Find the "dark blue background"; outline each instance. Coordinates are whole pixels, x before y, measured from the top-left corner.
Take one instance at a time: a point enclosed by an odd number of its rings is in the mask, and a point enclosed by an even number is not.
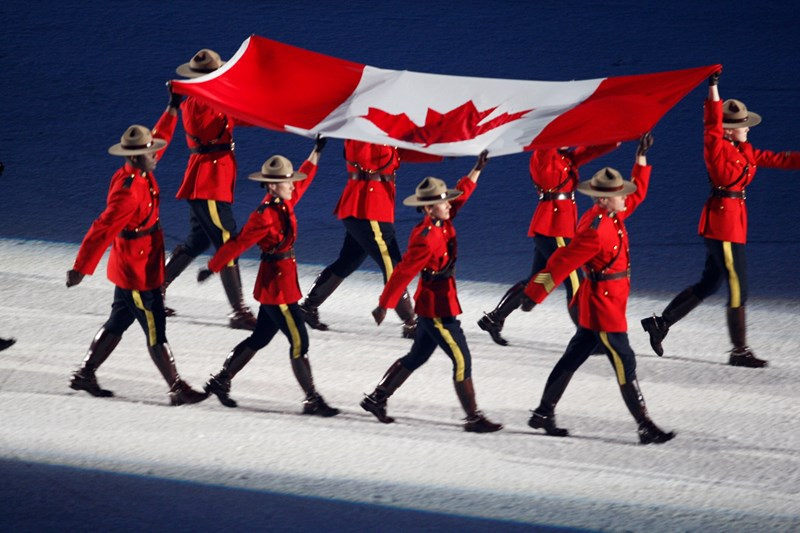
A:
[[[327,54],[384,68],[499,78],[564,80],[635,74],[722,63],[721,96],[739,98],[765,119],[750,135],[755,147],[778,150],[797,148],[798,89],[800,82],[796,37],[800,13],[793,2],[635,2],[397,2],[195,2],[24,2],[7,0],[0,5],[0,57],[4,74],[0,79],[0,158],[7,167],[0,181],[0,236],[78,242],[103,207],[108,181],[121,162],[105,152],[131,123],[154,124],[167,103],[166,80],[200,48],[211,47],[228,59],[248,35],[257,34]],[[650,196],[631,221],[634,288],[672,293],[697,280],[705,253],[695,228],[708,188],[702,153],[702,106],[707,90],[704,83],[671,110],[654,130],[656,143],[648,158],[654,167]],[[481,178],[477,192],[459,217],[459,278],[512,282],[528,274],[533,242],[525,236],[536,199],[527,171],[528,153],[493,159]],[[750,224],[748,253],[751,291],[761,296],[798,297],[795,271],[800,251],[796,197],[798,172],[761,169],[748,192]],[[344,182],[340,140],[331,140],[322,160],[318,180],[298,208],[300,261],[325,264],[335,259],[344,231],[331,213]],[[262,190],[242,176],[258,169],[265,158],[279,152],[299,163],[312,147],[310,139],[253,128],[238,128],[236,136],[240,172],[235,209],[240,227],[261,197]],[[179,128],[175,141],[156,172],[163,192],[162,215],[169,251],[188,230],[186,205],[174,199],[188,156]],[[471,168],[473,159],[462,158],[436,165],[404,165],[399,172],[398,197],[409,195],[422,177],[431,173],[452,183]],[[583,168],[583,179],[607,164],[628,173],[633,161],[635,143],[626,143],[616,152]],[[402,246],[419,215],[398,204],[398,229]],[[590,204],[582,197],[581,211]]]

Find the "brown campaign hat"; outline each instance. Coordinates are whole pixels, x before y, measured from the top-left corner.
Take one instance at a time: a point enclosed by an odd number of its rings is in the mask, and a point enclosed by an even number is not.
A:
[[[629,181],[624,180],[621,174],[615,169],[609,167],[605,167],[594,174],[590,180],[584,181],[578,184],[577,191],[592,197],[611,197],[628,195],[636,190],[636,185]]]
[[[251,180],[268,183],[277,183],[291,181],[298,181],[306,178],[307,174],[294,171],[292,163],[285,157],[280,155],[274,155],[264,162],[260,172],[252,173],[247,177]]]
[[[214,71],[226,63],[220,59],[219,54],[212,50],[208,49],[201,49],[194,55],[190,61],[179,66],[176,70],[178,75],[188,78],[194,78],[199,77]]]
[[[748,110],[744,103],[735,99],[730,99],[723,102],[723,119],[722,124],[723,128],[732,129],[757,126],[761,121],[761,115]]]
[[[425,177],[416,188],[415,194],[404,199],[403,204],[409,206],[419,206],[436,204],[445,201],[449,201],[462,195],[463,191],[452,189],[448,189],[444,181],[438,178],[432,177]]]
[[[120,142],[113,145],[107,150],[109,154],[117,156],[132,156],[159,151],[169,144],[163,139],[153,138],[151,131],[144,126],[138,125],[131,125],[122,136]]]

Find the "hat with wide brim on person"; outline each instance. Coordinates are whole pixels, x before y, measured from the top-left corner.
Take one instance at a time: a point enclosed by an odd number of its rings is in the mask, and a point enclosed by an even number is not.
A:
[[[448,189],[444,181],[434,177],[425,177],[416,188],[415,194],[407,197],[403,200],[403,204],[407,206],[418,206],[431,205],[454,199],[462,195],[464,192],[456,189]]]
[[[181,76],[188,78],[196,78],[207,74],[213,72],[226,63],[221,59],[218,53],[209,49],[201,49],[195,54],[189,62],[181,65],[176,69],[176,73]]]
[[[744,103],[735,99],[730,99],[723,102],[722,110],[723,114],[722,127],[728,129],[732,129],[757,126],[762,121],[761,116],[755,112],[749,111]]]
[[[143,125],[131,125],[122,136],[120,142],[113,145],[107,150],[109,154],[117,156],[131,156],[144,154],[158,151],[166,147],[168,143],[164,139],[153,138],[151,131]]]
[[[578,192],[593,197],[609,197],[624,196],[636,191],[637,187],[634,183],[624,180],[621,174],[615,169],[609,167],[605,167],[599,171],[589,180],[579,183],[577,187]]]
[[[260,172],[252,173],[247,178],[251,180],[266,183],[277,183],[294,181],[298,181],[306,178],[307,174],[294,171],[292,163],[285,157],[280,155],[274,155],[264,162]]]

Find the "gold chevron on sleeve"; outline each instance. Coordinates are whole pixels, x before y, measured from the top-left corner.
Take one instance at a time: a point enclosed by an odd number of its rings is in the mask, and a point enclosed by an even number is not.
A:
[[[555,287],[554,281],[550,273],[546,272],[541,272],[534,277],[534,282],[543,285],[547,293],[550,293]]]

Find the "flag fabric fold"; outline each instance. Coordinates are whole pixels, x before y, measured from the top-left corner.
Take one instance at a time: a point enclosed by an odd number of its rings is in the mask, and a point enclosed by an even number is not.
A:
[[[721,66],[714,65],[656,73],[560,82],[466,77],[381,69],[321,54],[258,36],[248,37],[234,56],[217,71],[196,79],[172,81],[174,91],[200,98],[227,114],[256,126],[313,137],[317,132],[329,137],[355,139],[444,156],[476,155],[486,148],[492,157],[539,148],[600,144],[634,139],[653,128],[667,111]]]

